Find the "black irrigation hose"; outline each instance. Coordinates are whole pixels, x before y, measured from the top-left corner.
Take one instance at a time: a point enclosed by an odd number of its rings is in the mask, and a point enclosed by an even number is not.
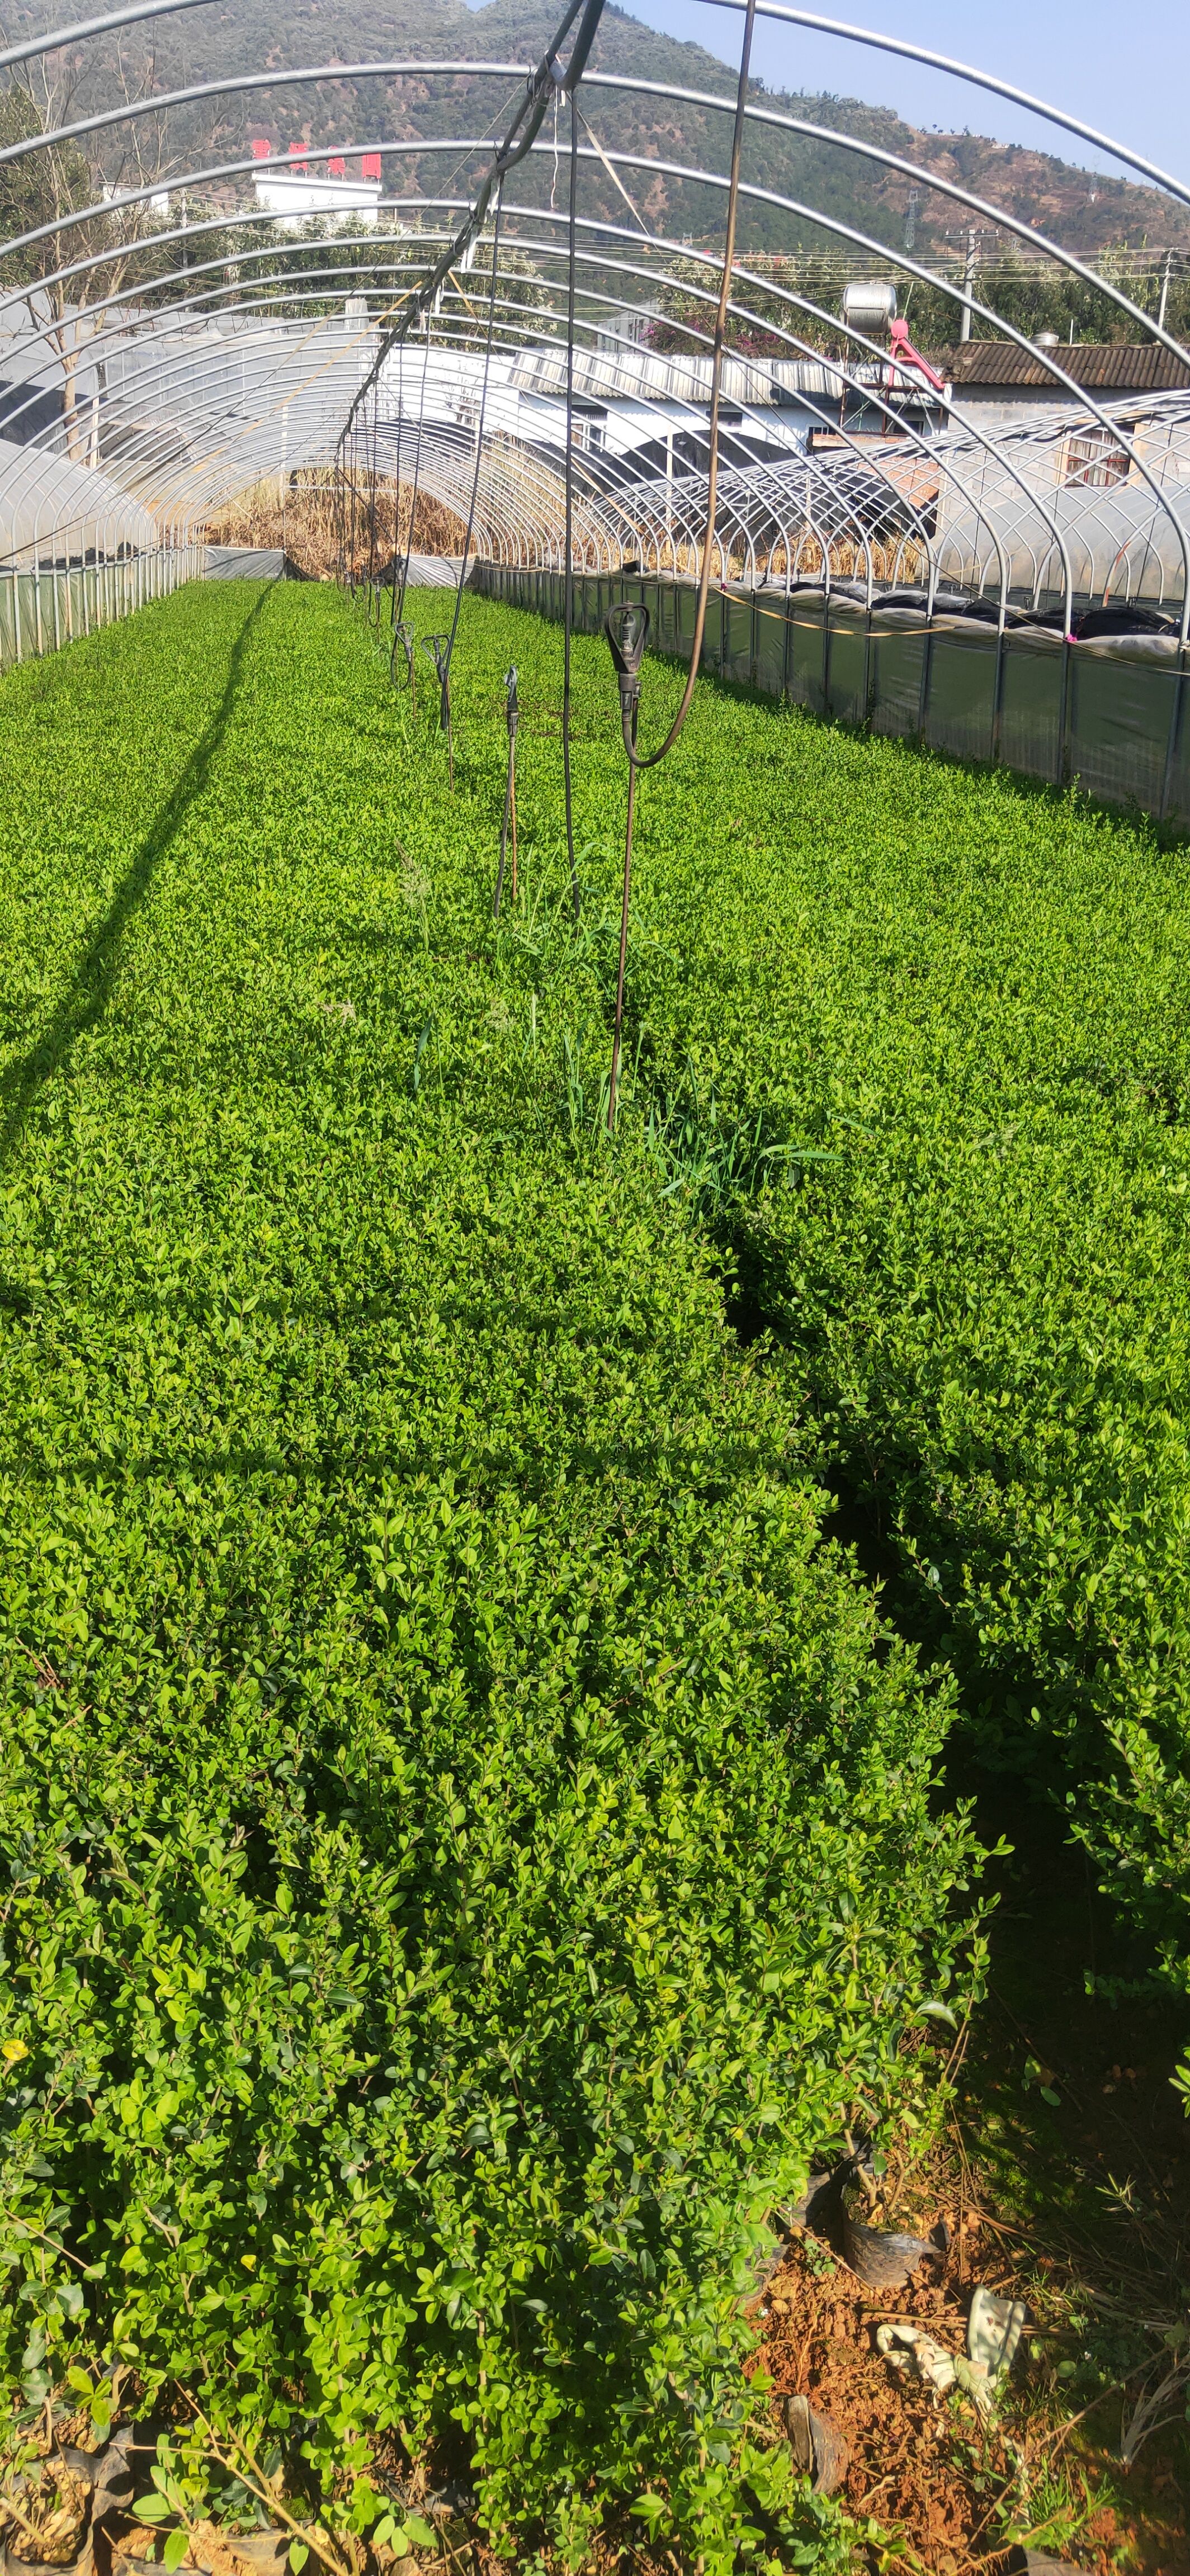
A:
[[[580,913],[580,894],[575,851],[571,754],[571,697],[574,600],[573,561],[573,402],[576,264],[576,210],[578,163],[578,110],[573,92],[571,98],[568,234],[565,451],[564,624],[564,649],[562,727],[565,821],[574,920],[577,925]]]
[[[510,171],[527,157],[543,122],[550,97],[560,85],[573,92],[587,64],[605,0],[569,0],[565,15],[529,80],[466,217],[422,284],[409,295],[403,312],[383,336],[375,358],[350,407],[347,431],[373,383],[377,381],[391,349],[404,340],[416,320],[430,310],[437,292],[473,242],[480,237],[492,198]],[[560,72],[557,57],[577,18],[580,22],[565,73]]]
[[[505,675],[508,757],[505,799],[501,834],[499,864],[494,897],[493,918],[499,921],[509,834],[511,824],[512,876],[512,898],[515,904],[517,893],[516,751],[516,741],[519,718],[518,673],[514,663]]]
[[[637,767],[631,756],[636,741],[641,679],[641,665],[650,627],[649,611],[644,606],[622,601],[610,608],[605,621],[605,631],[617,676],[624,741],[629,753],[628,791],[620,937],[614,1030],[607,1118],[608,1134],[614,1132],[623,1013]]]

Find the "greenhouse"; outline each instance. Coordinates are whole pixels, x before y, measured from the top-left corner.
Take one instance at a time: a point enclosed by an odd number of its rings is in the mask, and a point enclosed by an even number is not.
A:
[[[9,2576],[497,2575],[756,2576],[1174,2569],[1187,2538],[1190,1765],[1190,187],[1020,81],[776,0],[690,0],[683,43],[592,0],[561,6],[271,13],[259,0],[138,0],[72,26],[16,19],[0,55],[0,942],[3,952],[0,1964],[0,2539]],[[766,87],[755,67],[769,35],[831,44],[860,97]],[[866,104],[897,76],[951,84],[954,133]]]

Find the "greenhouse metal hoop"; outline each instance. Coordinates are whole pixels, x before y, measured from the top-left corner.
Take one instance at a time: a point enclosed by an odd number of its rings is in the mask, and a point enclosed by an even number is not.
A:
[[[137,119],[206,100],[330,81],[471,76],[523,85],[495,146],[486,138],[403,137],[307,147],[302,156],[307,165],[360,149],[423,159],[446,152],[480,167],[469,196],[458,201],[387,194],[379,201],[382,219],[417,209],[416,226],[369,239],[337,229],[333,239],[295,244],[287,271],[285,247],[245,252],[242,239],[248,225],[273,221],[265,210],[244,206],[209,219],[132,238],[71,260],[71,233],[96,220],[117,221],[162,192],[163,179],[82,208],[70,208],[5,245],[9,257],[54,240],[57,252],[40,277],[0,294],[0,314],[53,290],[60,298],[118,256],[160,258],[174,242],[183,245],[183,266],[140,280],[85,308],[97,338],[125,315],[134,325],[119,346],[134,353],[134,371],[123,370],[121,402],[158,403],[157,422],[121,431],[120,471],[162,531],[164,544],[193,548],[194,532],[220,492],[229,496],[236,487],[237,457],[263,459],[280,412],[282,454],[293,416],[297,429],[296,459],[304,466],[350,454],[370,456],[373,491],[381,461],[391,464],[391,443],[382,414],[384,369],[401,341],[423,335],[415,478],[424,465],[443,498],[461,488],[445,424],[426,424],[427,383],[438,358],[476,344],[452,298],[451,274],[482,236],[494,192],[529,153],[551,149],[539,132],[551,101],[566,93],[570,106],[566,292],[565,434],[561,499],[551,504],[549,463],[522,455],[519,471],[532,507],[522,509],[507,465],[486,457],[483,421],[475,443],[473,485],[467,516],[483,550],[506,560],[532,547],[539,561],[561,561],[566,596],[564,698],[568,710],[576,537],[586,560],[592,544],[611,560],[643,545],[660,565],[664,548],[691,544],[703,524],[707,571],[717,551],[722,579],[738,554],[754,586],[760,576],[756,548],[764,542],[770,563],[783,551],[786,595],[808,542],[817,548],[826,595],[832,587],[832,549],[847,542],[864,567],[863,588],[869,620],[875,599],[874,531],[844,482],[813,461],[725,466],[721,477],[725,556],[706,507],[719,467],[719,441],[709,438],[707,476],[694,474],[666,478],[664,503],[645,475],[634,483],[586,478],[580,531],[573,438],[577,353],[595,333],[597,302],[587,269],[632,279],[635,302],[627,309],[645,313],[649,288],[676,287],[675,264],[694,261],[729,281],[726,319],[756,323],[747,298],[755,291],[769,306],[763,325],[792,354],[813,362],[846,393],[849,386],[881,410],[880,372],[888,353],[779,280],[757,278],[739,261],[727,271],[714,253],[667,240],[642,224],[637,234],[578,213],[579,166],[601,161],[614,172],[669,178],[684,186],[731,190],[722,170],[581,145],[578,136],[580,86],[695,105],[712,115],[734,113],[739,131],[769,128],[802,135],[834,151],[860,155],[1000,227],[1056,269],[1103,294],[1154,343],[1179,359],[1188,355],[1180,341],[1115,282],[1003,208],[907,159],[810,120],[791,117],[747,95],[743,82],[735,101],[696,89],[597,71],[588,62],[602,0],[573,0],[539,63],[529,67],[468,56],[268,69],[198,83],[131,100],[0,149],[0,166],[47,147],[116,131]],[[810,205],[740,180],[739,197],[798,223],[810,222],[833,241],[963,303],[1000,337],[1027,351],[1072,408],[1033,445],[984,428],[962,402],[948,401],[949,428],[943,438],[898,419],[897,444],[901,457],[930,458],[959,514],[956,524],[972,529],[972,574],[982,595],[994,557],[998,652],[1002,659],[1011,570],[1030,520],[1045,531],[1048,551],[1032,545],[1035,594],[1043,594],[1051,561],[1060,568],[1064,610],[1064,689],[1075,586],[1074,548],[1081,548],[1082,571],[1098,579],[1088,529],[1112,527],[1112,513],[1083,506],[1082,517],[1064,526],[1035,469],[1037,457],[1056,435],[1069,434],[1079,420],[1092,426],[1127,463],[1129,481],[1149,495],[1151,521],[1116,523],[1116,545],[1107,583],[1124,562],[1126,597],[1134,578],[1155,580],[1160,599],[1175,581],[1156,531],[1165,528],[1179,560],[1181,585],[1178,622],[1182,673],[1190,624],[1190,536],[1173,494],[1137,441],[1166,419],[1168,456],[1182,425],[1177,404],[1162,410],[1155,397],[1128,405],[1137,434],[1117,403],[1095,398],[1049,350],[1039,350],[967,285],[961,295],[929,266]],[[1024,89],[926,47],[771,0],[713,0],[746,17],[803,27],[939,70],[990,95],[1003,97],[1112,155],[1116,162],[1190,204],[1190,189],[1140,154]],[[168,470],[162,462],[161,433],[181,417],[180,389],[185,386],[201,415],[206,352],[176,348],[144,354],[150,332],[183,341],[187,326],[223,308],[246,324],[240,351],[248,349],[254,325],[262,337],[242,363],[268,378],[255,407],[241,405],[226,436],[215,438],[201,420],[190,446]],[[400,288],[393,317],[370,318],[358,341],[321,332],[314,319],[297,345],[314,351],[314,364],[298,383],[291,381],[294,344],[286,329],[296,312],[325,299],[335,277],[345,274],[340,253],[350,246],[367,272],[372,296],[385,252],[394,253],[390,275]],[[485,331],[484,386],[497,352],[505,362],[524,341],[536,310],[540,329],[562,313],[548,275],[559,253],[549,237],[555,213],[506,199],[510,220],[532,229],[510,234],[510,245],[533,255],[545,303],[489,291]],[[926,571],[925,607],[930,617],[948,538],[931,532],[891,470],[889,457],[836,429],[808,391],[799,392],[803,414],[833,428],[837,456],[861,461],[868,490],[878,485],[889,493],[887,551],[899,523],[905,531],[896,546],[917,545]],[[0,68],[15,69],[68,43],[77,44],[203,4],[205,0],[138,0],[139,4],[26,39],[0,54]],[[670,387],[664,399],[624,367],[617,377],[603,353],[598,365],[646,417],[652,409],[668,423],[684,409],[700,426],[705,416],[704,391],[692,377],[689,403]],[[184,191],[292,169],[291,155],[254,156],[168,174],[167,186]],[[981,455],[994,461],[1001,484],[1020,496],[1016,521],[997,520],[964,471],[962,457]],[[46,541],[58,544],[71,524],[68,507],[39,500],[32,542],[37,624],[41,641],[41,554]],[[426,213],[449,213],[453,201],[459,217],[418,280],[410,277],[410,264],[432,248],[420,225]],[[239,238],[236,251],[196,271],[192,254],[206,231],[223,230],[230,222]],[[823,354],[797,329],[771,319],[772,304],[782,306],[788,322],[829,323],[844,355]],[[564,724],[568,848],[575,877],[568,727]],[[910,388],[889,366],[890,423]],[[272,253],[273,275],[256,277],[251,299],[244,298],[243,264],[267,266]],[[412,556],[414,493],[399,594],[402,608]],[[54,435],[40,428],[26,444],[50,457],[57,451]],[[375,514],[372,506],[368,591],[371,614],[375,589]],[[403,423],[408,420],[403,383],[398,425],[397,483],[401,481]],[[713,296],[686,277],[681,288],[689,300],[713,304]],[[351,350],[360,346],[365,372],[349,391]],[[273,345],[273,363],[265,366],[263,334],[288,333]],[[31,346],[45,345],[50,324],[25,336]],[[750,399],[741,413],[754,435],[758,417]],[[583,274],[583,314],[576,310],[576,277]],[[691,323],[685,339],[706,346],[705,336]],[[21,405],[10,405],[6,422],[19,427]],[[36,401],[42,386],[32,377],[27,402]],[[334,423],[335,403],[346,399],[346,416]],[[636,250],[637,258],[612,257],[613,248]],[[398,597],[394,546],[393,623]],[[226,344],[221,344],[216,363],[226,365]],[[569,62],[561,61],[568,38],[572,39]],[[356,422],[366,423],[361,451]],[[215,281],[198,291],[199,274]],[[225,274],[234,256],[235,283]],[[465,577],[471,537],[461,565]]]

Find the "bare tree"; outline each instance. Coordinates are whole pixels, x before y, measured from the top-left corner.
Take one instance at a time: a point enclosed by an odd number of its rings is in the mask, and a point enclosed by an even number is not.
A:
[[[153,116],[114,130],[122,138],[115,161],[105,169],[92,162],[76,142],[48,143],[0,166],[0,234],[8,241],[49,224],[56,228],[44,239],[0,261],[0,286],[20,288],[31,323],[60,368],[65,445],[73,461],[97,463],[98,393],[89,435],[80,394],[81,373],[93,365],[101,387],[106,348],[122,327],[108,300],[141,278],[147,286],[162,264],[153,254],[155,213],[147,202],[127,203],[125,193],[152,186],[161,173],[164,151],[163,121]],[[73,122],[79,72],[61,53],[42,57],[0,91],[0,146],[27,141]],[[115,93],[127,103],[152,93],[156,67],[150,60],[137,88],[130,83],[122,54],[117,54],[114,70]],[[78,277],[64,277],[61,270],[88,262]]]

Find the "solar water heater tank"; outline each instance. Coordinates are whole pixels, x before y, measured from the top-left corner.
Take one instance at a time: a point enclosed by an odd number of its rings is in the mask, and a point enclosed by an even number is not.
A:
[[[892,281],[851,281],[844,287],[842,298],[842,319],[849,328],[869,338],[877,338],[886,334],[897,313],[897,289]]]

